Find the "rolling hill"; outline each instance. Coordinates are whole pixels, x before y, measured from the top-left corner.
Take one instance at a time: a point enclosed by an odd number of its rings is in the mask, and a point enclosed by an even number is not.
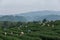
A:
[[[6,16],[1,16],[0,19],[0,21],[16,21],[25,22],[26,20],[26,18],[22,16],[18,16],[8,15],[4,15]]]
[[[60,13],[60,11],[35,11],[37,12],[32,12],[24,13],[13,15],[8,15],[0,16],[0,21],[19,21],[23,22],[30,21],[37,21],[42,20],[46,18],[48,20],[60,20],[60,15],[56,15]]]
[[[29,21],[33,21],[33,20],[37,21],[41,20],[45,18],[48,20],[60,20],[60,14],[59,16],[60,12],[60,11],[51,11],[46,10],[42,11],[36,11],[30,12],[19,14],[16,15],[18,16],[22,16],[27,17],[25,18]]]
[[[41,20],[45,19],[50,20],[54,20],[52,21],[56,20],[60,20],[60,15],[47,15],[43,16],[35,18],[35,19]],[[38,20],[36,20],[36,21],[37,21]]]

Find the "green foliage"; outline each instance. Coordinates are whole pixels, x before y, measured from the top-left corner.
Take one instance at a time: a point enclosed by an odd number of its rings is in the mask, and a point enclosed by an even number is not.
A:
[[[27,22],[29,23],[21,22],[11,22],[7,21],[3,22],[4,21],[0,22],[0,40],[60,40],[60,21],[56,21],[52,22],[53,21],[46,23],[46,25],[44,26],[40,26],[43,25],[38,23],[40,22]],[[50,26],[47,26],[48,23],[49,24],[51,25],[54,24],[55,26],[54,27]],[[21,32],[24,32],[24,34],[20,36]],[[6,31],[7,35],[4,34]],[[12,31],[13,34],[11,34]],[[45,20],[44,22],[46,22]],[[26,28],[26,26],[27,26],[27,27]]]
[[[45,19],[44,18],[42,22],[44,23],[48,20]]]

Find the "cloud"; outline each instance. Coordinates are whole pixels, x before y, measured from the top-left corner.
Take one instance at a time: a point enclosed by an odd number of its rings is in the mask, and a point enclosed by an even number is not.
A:
[[[55,10],[60,11],[60,0],[0,0],[0,14],[14,14],[23,12],[34,11],[47,10]]]

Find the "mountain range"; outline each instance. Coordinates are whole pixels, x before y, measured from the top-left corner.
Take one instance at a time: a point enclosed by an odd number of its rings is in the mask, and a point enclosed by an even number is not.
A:
[[[36,11],[34,12],[22,13],[21,14],[9,15],[0,16],[0,21],[19,21],[23,22],[30,21],[37,21],[42,20],[46,18],[48,20],[60,20],[60,15],[56,15],[60,13],[60,11]]]
[[[13,21],[17,22],[18,21],[25,22],[26,21],[25,17],[21,16],[17,16],[9,15],[5,15],[0,17],[0,21]]]

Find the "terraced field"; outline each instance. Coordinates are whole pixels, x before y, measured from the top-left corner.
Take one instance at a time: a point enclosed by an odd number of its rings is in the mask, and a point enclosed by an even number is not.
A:
[[[13,27],[11,24],[10,26],[12,26],[12,27],[4,27],[4,28],[3,27],[0,27],[0,40],[60,40],[60,21],[56,21],[54,23],[52,22],[45,23],[45,25],[43,25],[43,23],[39,23],[39,22],[29,22],[29,23],[24,23],[21,25],[18,26],[18,23],[17,26],[15,26]],[[0,26],[3,24],[0,22]],[[49,24],[48,26],[47,24]],[[54,24],[54,26],[53,25]],[[15,23],[14,23],[15,24]],[[52,23],[53,23],[53,24]],[[43,25],[43,26],[42,26]]]

